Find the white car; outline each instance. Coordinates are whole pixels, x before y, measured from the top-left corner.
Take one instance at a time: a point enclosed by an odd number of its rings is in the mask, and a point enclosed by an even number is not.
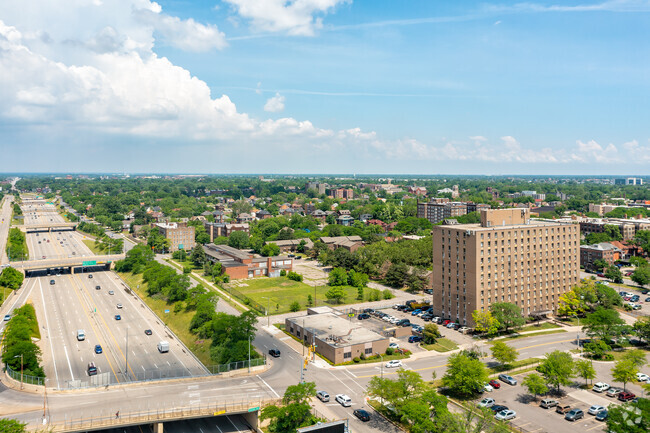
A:
[[[488,392],[492,392],[494,388],[490,385],[489,384],[485,384],[483,388],[483,391]]]
[[[484,398],[479,402],[477,406],[480,407],[487,407],[487,408],[491,407],[495,404],[495,400],[491,398]]]
[[[602,382],[597,382],[592,388],[592,390],[599,393],[607,391],[609,388],[610,390],[610,385],[606,383]]]
[[[392,324],[396,324],[398,323],[400,319],[396,317],[391,317],[390,319],[390,323]]]
[[[649,378],[650,380],[650,376],[646,375],[648,374],[638,372],[640,373],[636,373],[637,381],[643,382],[648,381]]]
[[[399,349],[399,344],[394,342],[389,344],[389,348],[394,349]]]
[[[392,317],[387,315],[388,316],[385,316],[381,319],[387,322],[390,322]]]
[[[345,407],[350,407],[352,403],[350,397],[344,394],[339,394],[335,396],[335,400]]]
[[[496,414],[495,418],[498,420],[510,420],[515,418],[516,416],[516,412],[512,410],[504,410]]]
[[[601,411],[605,409],[605,407],[598,405],[593,405],[589,408],[588,413],[592,415],[596,415]]]
[[[121,303],[119,303],[116,305],[117,309],[122,309],[123,307]]]
[[[386,368],[393,368],[402,367],[403,364],[402,364],[401,360],[389,360],[385,365]]]

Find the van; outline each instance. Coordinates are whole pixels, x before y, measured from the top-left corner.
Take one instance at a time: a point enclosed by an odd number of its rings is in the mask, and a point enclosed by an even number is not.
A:
[[[85,339],[85,333],[83,329],[79,329],[77,332],[77,340],[80,341],[84,341]]]
[[[157,346],[160,353],[165,353],[169,351],[169,343],[166,341],[160,341]]]
[[[91,361],[88,365],[88,369],[87,369],[89,377],[97,374],[97,369],[94,363],[92,362]]]

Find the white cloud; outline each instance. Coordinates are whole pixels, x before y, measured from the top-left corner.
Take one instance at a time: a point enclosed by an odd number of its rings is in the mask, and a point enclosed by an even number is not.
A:
[[[285,97],[277,93],[273,97],[269,98],[264,106],[264,111],[271,112],[275,113],[284,111],[285,106],[284,101],[285,103]]]
[[[313,36],[316,30],[322,28],[322,15],[326,14],[339,5],[348,2],[347,0],[224,0],[233,6],[241,17],[252,20],[253,27],[259,31],[272,32],[282,32],[290,35]]]

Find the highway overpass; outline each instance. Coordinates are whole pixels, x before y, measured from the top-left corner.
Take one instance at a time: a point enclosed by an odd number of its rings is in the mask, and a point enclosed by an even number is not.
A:
[[[12,262],[11,266],[17,270],[22,271],[27,277],[31,271],[34,271],[61,268],[69,268],[71,273],[74,273],[74,269],[80,267],[88,267],[105,266],[108,270],[114,262],[125,258],[125,254],[111,254],[109,255],[102,255],[47,259],[37,260],[30,260],[18,262]]]
[[[29,224],[19,225],[18,228],[25,232],[31,232],[46,231],[50,232],[54,230],[59,230],[68,229],[75,230],[78,223],[72,222],[49,222],[51,223]]]

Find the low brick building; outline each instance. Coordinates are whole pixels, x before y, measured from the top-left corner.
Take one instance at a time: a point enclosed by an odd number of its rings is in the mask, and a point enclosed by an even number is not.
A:
[[[153,226],[158,229],[159,233],[166,238],[170,240],[170,252],[174,252],[182,249],[188,251],[194,248],[196,244],[195,241],[195,229],[193,226],[189,226],[185,223],[157,223]]]
[[[267,257],[263,257],[225,245],[208,244],[203,246],[204,251],[206,255],[206,259],[212,263],[220,262],[223,267],[224,273],[232,279],[238,279],[251,278],[263,276],[274,277],[279,277],[281,270],[291,271],[293,262],[291,258],[283,256]]]
[[[607,242],[602,242],[602,243],[590,245],[582,245],[580,248],[580,264],[586,269],[594,270],[595,268],[594,262],[598,260],[604,260],[608,265],[612,265],[617,261],[621,259],[621,250],[611,243]]]
[[[356,320],[351,321],[333,312],[314,314],[285,319],[285,330],[308,345],[316,344],[316,352],[335,364],[339,364],[350,361],[362,355],[371,356],[378,353],[385,354],[389,344],[389,339],[365,327]]]
[[[204,226],[208,235],[210,236],[210,242],[214,242],[214,239],[221,236],[225,237],[229,237],[233,232],[238,231],[242,231],[248,234],[250,232],[250,228],[248,223],[237,224],[223,223],[216,223],[204,222]]]

